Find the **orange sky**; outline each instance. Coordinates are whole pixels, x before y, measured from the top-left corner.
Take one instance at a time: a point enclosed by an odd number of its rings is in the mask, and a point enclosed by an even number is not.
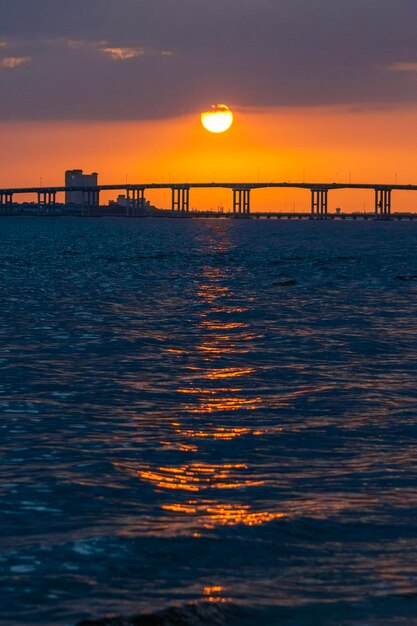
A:
[[[352,182],[395,182],[396,173],[399,183],[417,183],[415,168],[415,151],[417,143],[417,107],[380,109],[370,107],[360,110],[345,108],[299,108],[252,111],[235,111],[235,123],[230,131],[222,135],[210,134],[201,127],[199,114],[163,121],[139,122],[86,122],[0,123],[2,141],[1,154],[0,187],[39,185],[41,176],[43,184],[62,185],[65,168],[82,168],[86,171],[99,171],[101,183],[122,183],[128,174],[128,182],[158,182],[243,181],[296,181],[331,182],[348,181],[350,175]],[[309,210],[309,193],[298,190],[253,191],[252,210]],[[373,193],[368,191],[352,192],[331,192],[329,199],[330,209],[340,206],[346,210],[373,210]],[[216,208],[222,204],[227,211],[231,205],[231,190],[191,191],[190,205],[194,208]],[[417,209],[417,193],[397,192],[393,195],[394,210]],[[159,206],[168,209],[170,201],[169,192],[151,192],[147,198]],[[102,202],[112,197],[103,195]]]

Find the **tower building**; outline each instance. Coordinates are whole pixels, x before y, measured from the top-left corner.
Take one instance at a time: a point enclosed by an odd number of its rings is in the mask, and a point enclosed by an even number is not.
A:
[[[84,174],[82,169],[66,170],[65,177],[65,187],[93,187],[98,185],[98,173]],[[65,203],[68,204],[83,205],[83,195],[82,191],[67,191],[65,197]]]

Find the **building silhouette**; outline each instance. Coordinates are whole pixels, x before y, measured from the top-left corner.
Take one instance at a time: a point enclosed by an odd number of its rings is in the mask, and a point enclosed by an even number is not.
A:
[[[82,169],[75,169],[65,171],[65,187],[90,187],[98,185],[98,173],[84,174]],[[82,191],[67,191],[65,195],[65,204],[82,205],[83,203],[83,195]]]

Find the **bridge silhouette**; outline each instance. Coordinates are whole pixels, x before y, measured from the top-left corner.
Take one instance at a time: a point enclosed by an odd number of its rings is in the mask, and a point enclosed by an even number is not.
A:
[[[140,215],[146,208],[145,192],[149,190],[161,190],[166,189],[171,191],[171,211],[175,214],[180,214],[184,215],[190,212],[190,192],[194,189],[231,189],[233,196],[233,214],[237,217],[249,217],[252,211],[251,206],[252,192],[261,189],[283,188],[288,189],[305,189],[311,193],[311,208],[310,215],[315,217],[324,218],[328,215],[328,196],[331,191],[345,189],[373,190],[375,198],[374,213],[378,216],[389,216],[392,212],[392,191],[417,191],[417,185],[345,183],[321,183],[271,182],[241,183],[229,182],[221,183],[212,182],[210,183],[172,183],[122,184],[100,185],[88,187],[72,186],[48,186],[0,189],[0,213],[8,213],[15,205],[15,198],[22,195],[34,195],[39,210],[43,209],[53,213],[56,208],[58,195],[70,192],[81,192],[83,214],[90,215],[100,204],[100,193],[104,191],[121,191],[125,192],[127,200],[126,214],[132,216]]]

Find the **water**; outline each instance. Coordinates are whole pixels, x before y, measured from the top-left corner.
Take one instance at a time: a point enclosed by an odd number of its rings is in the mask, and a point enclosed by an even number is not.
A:
[[[7,625],[74,625],[81,619],[156,612],[175,605],[179,624],[415,624],[417,619],[416,476],[417,223],[254,222],[227,220],[120,220],[1,218],[0,433],[1,450],[0,623]]]

